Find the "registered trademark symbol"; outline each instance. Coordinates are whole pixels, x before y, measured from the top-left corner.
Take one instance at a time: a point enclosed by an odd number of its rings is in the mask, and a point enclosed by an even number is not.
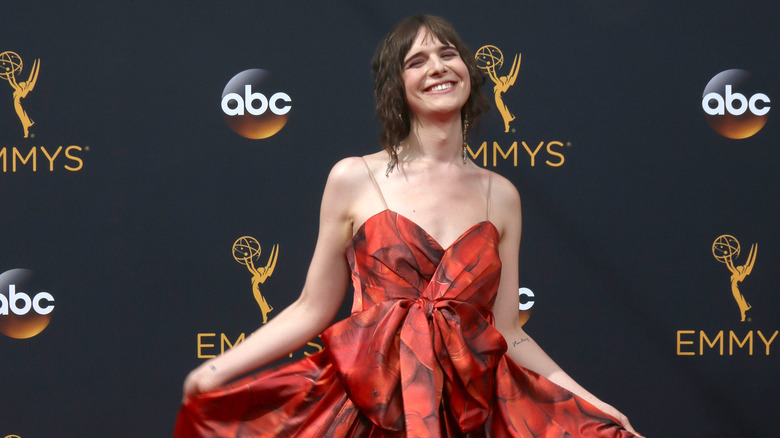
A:
[[[752,318],[750,317],[748,317],[747,320],[748,322],[752,322]]]
[[[90,147],[88,146],[86,146],[84,147],[85,151],[89,151],[90,149]]]
[[[516,133],[516,129],[514,128],[512,128],[511,131],[512,133]]]
[[[565,146],[567,147],[571,147],[572,145],[573,144],[569,141],[570,142],[566,142]]]
[[[33,133],[31,133],[30,136],[30,138],[35,138],[35,134]]]

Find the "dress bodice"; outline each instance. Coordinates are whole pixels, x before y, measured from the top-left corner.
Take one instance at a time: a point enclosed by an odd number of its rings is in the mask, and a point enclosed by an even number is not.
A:
[[[400,299],[423,300],[434,302],[441,300],[454,300],[468,303],[488,319],[496,294],[501,267],[497,246],[498,233],[494,225],[487,220],[475,224],[461,234],[448,248],[444,248],[421,227],[401,214],[386,209],[365,220],[347,245],[346,252],[351,270],[354,290],[353,313],[361,312],[377,302]]]
[[[352,272],[354,300],[351,316],[327,329],[322,336],[325,347],[351,399],[376,424],[389,430],[426,430],[436,437],[439,426],[438,414],[443,396],[447,397],[452,414],[464,432],[485,423],[493,393],[493,368],[506,350],[506,342],[494,327],[491,308],[496,296],[501,268],[497,247],[498,232],[492,222],[484,221],[473,225],[445,249],[417,224],[402,215],[387,209],[369,218],[359,229],[347,246],[347,256]]]

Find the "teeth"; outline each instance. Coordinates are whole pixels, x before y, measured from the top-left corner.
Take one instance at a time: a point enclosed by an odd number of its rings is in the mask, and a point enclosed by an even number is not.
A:
[[[430,89],[430,91],[439,91],[451,88],[454,85],[451,83],[446,83],[444,84],[440,84],[435,86]]]

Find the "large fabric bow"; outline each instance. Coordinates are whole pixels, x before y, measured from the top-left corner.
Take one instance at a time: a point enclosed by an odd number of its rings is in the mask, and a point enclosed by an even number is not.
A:
[[[350,398],[373,423],[382,428],[395,431],[406,430],[407,436],[441,436],[440,406],[444,397],[462,432],[468,432],[481,426],[489,416],[494,389],[494,368],[506,350],[506,344],[502,336],[482,314],[469,303],[453,299],[428,297],[442,295],[437,286],[447,286],[432,280],[418,299],[400,298],[380,302],[332,326],[322,336],[325,346]]]

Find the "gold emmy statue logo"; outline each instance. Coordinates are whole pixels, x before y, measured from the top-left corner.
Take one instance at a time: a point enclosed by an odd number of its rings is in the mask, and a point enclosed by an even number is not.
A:
[[[272,275],[274,269],[277,261],[279,245],[277,244],[273,246],[268,262],[265,267],[256,268],[254,261],[259,260],[261,253],[261,248],[257,240],[250,236],[244,236],[237,239],[233,245],[233,256],[238,263],[245,265],[252,275],[252,279],[253,295],[259,306],[262,313],[263,320],[263,324],[267,323],[268,315],[273,309],[261,293],[259,285],[264,283],[268,277]]]
[[[720,262],[725,264],[731,273],[731,286],[732,294],[740,310],[741,316],[741,321],[746,321],[746,313],[751,307],[747,302],[739,289],[739,285],[751,272],[755,263],[757,248],[757,244],[753,244],[745,264],[741,266],[734,266],[734,258],[738,257],[740,253],[740,243],[736,238],[730,235],[721,235],[713,242],[712,249],[713,256]]]
[[[506,133],[510,132],[510,123],[515,119],[514,115],[510,113],[509,109],[503,101],[502,94],[509,90],[515,83],[519,70],[521,55],[516,53],[509,75],[499,77],[498,72],[504,64],[504,58],[502,53],[496,46],[490,45],[485,45],[478,50],[475,55],[477,66],[482,70],[487,73],[494,84],[494,97],[497,108],[503,119]]]
[[[27,81],[18,82],[16,76],[22,72],[23,64],[21,57],[14,52],[10,51],[0,52],[0,77],[8,82],[13,89],[13,103],[16,113],[22,124],[25,139],[29,137],[29,129],[34,123],[22,107],[21,100],[27,97],[28,93],[32,91],[37,81],[40,64],[40,60],[36,59],[33,64],[30,74]]]

